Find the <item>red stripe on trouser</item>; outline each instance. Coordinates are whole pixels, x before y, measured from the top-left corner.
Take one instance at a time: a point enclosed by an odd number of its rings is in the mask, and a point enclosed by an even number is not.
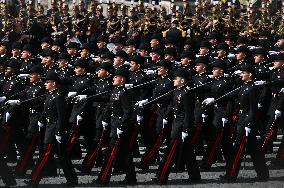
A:
[[[147,127],[150,128],[152,128],[154,123],[154,119],[155,120],[157,115],[156,112],[153,112],[151,116]]]
[[[162,182],[166,181],[167,171],[168,173],[169,166],[173,158],[174,154],[175,153],[178,142],[177,138],[174,142],[172,147],[169,153],[169,155],[168,155],[164,165],[159,179],[160,179],[160,182]]]
[[[223,135],[223,129],[219,129],[217,134],[215,138],[215,141],[210,150],[207,162],[208,165],[212,165],[213,162],[217,152],[217,150],[221,142]]]
[[[73,149],[75,143],[78,138],[79,128],[80,127],[76,127],[69,140],[67,144],[67,148],[66,150],[68,155],[70,155]]]
[[[134,143],[135,143],[137,136],[138,130],[138,126],[136,123],[133,128],[130,140],[129,147],[131,151],[132,151]]]
[[[197,127],[194,135],[192,139],[191,140],[190,144],[192,145],[196,145],[200,139],[200,138],[202,131],[202,126],[201,125]]]
[[[99,150],[101,146],[101,140],[96,146],[95,148],[91,154],[92,155],[86,156],[87,158],[85,163],[84,164],[85,172],[90,173],[95,163]]]
[[[244,152],[244,148],[245,150],[247,140],[246,136],[243,136],[242,140],[237,153],[236,158],[235,158],[232,166],[232,170],[230,172],[230,177],[234,177],[236,172],[237,167],[239,163],[239,161],[243,154]]]
[[[1,143],[0,144],[0,153],[4,152],[5,151],[7,147],[10,143],[12,132],[12,127],[7,125],[5,126],[7,126],[6,130],[5,135]]]
[[[273,129],[271,129],[267,131],[265,140],[264,141],[262,145],[262,149],[263,153],[266,153],[267,152],[267,148],[269,143],[273,137],[274,133]]]
[[[154,145],[150,151],[145,157],[143,161],[143,165],[147,165],[157,151],[161,144],[163,136],[164,130],[163,132],[163,128],[158,136]]]
[[[24,174],[26,170],[26,167],[27,163],[31,157],[34,152],[37,142],[38,138],[38,133],[34,133],[31,140],[30,144],[28,146],[27,150],[24,155],[22,159],[19,163],[18,167],[18,171],[20,174]]]
[[[101,175],[101,180],[102,182],[106,182],[107,181],[107,177],[110,172],[113,162],[114,159],[116,155],[118,147],[120,141],[119,137],[115,144],[111,152],[111,154],[109,158],[105,168],[103,170],[102,177]]]
[[[45,151],[43,156],[44,156],[40,163],[39,164],[35,172],[32,177],[32,182],[37,183],[37,182],[39,178],[39,176],[47,162],[51,154],[53,148],[53,144],[48,144],[47,149]]]

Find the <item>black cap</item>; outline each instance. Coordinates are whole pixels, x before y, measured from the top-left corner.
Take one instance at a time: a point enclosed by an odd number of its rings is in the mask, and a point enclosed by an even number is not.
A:
[[[36,73],[42,75],[44,74],[44,70],[42,66],[38,65],[36,65],[32,67],[29,72],[32,74],[32,73]]]
[[[156,47],[151,50],[152,53],[156,53],[160,55],[161,56],[163,56],[163,51],[160,47]]]
[[[117,75],[125,77],[127,80],[129,78],[129,74],[130,74],[128,70],[125,68],[119,68],[115,71],[115,75]]]
[[[212,48],[212,44],[208,41],[202,41],[200,44],[200,48],[206,48],[211,49]]]
[[[20,70],[21,65],[19,61],[17,60],[11,60],[10,62],[9,60],[7,67],[9,67],[13,68],[17,70]]]
[[[89,44],[88,43],[84,43],[84,45],[83,43],[80,49],[85,49],[89,51],[91,51],[91,48]]]
[[[243,71],[250,72],[248,73],[255,74],[255,69],[253,65],[249,64],[244,64],[246,65],[241,66],[240,70]]]
[[[176,55],[176,49],[172,47],[169,47],[164,49],[164,54],[168,54],[174,56]]]
[[[21,51],[22,47],[22,46],[20,42],[14,42],[12,45],[11,49],[20,49]]]
[[[70,54],[66,53],[67,52],[63,52],[59,54],[61,55],[58,56],[58,59],[63,59],[69,61],[71,60]]]
[[[144,61],[145,61],[144,57],[143,57],[139,55],[134,55],[131,59],[131,61],[133,61],[138,64],[143,65]]]
[[[78,58],[74,64],[75,68],[77,65],[78,67],[87,68],[89,67],[89,64],[87,60],[85,59],[80,58],[79,60]]]
[[[279,53],[276,57],[276,59],[274,60],[279,61],[284,61],[284,53]]]
[[[238,38],[236,43],[239,44],[247,44],[248,40],[248,39],[244,37],[240,37]]]
[[[162,61],[158,62],[157,66],[162,66],[169,70],[172,68],[172,64],[171,61],[167,60],[160,60]]]
[[[100,41],[105,42],[106,42],[107,44],[108,40],[107,36],[103,35],[101,35],[97,38],[97,42],[102,42]]]
[[[188,79],[190,75],[189,74],[189,73],[186,69],[180,68],[174,71],[174,77],[181,77],[185,79]]]
[[[264,56],[268,56],[267,55],[266,49],[265,51],[263,48],[257,48],[254,52],[254,54],[259,54]]]
[[[75,42],[71,42],[65,47],[70,48],[74,48],[78,49],[80,46],[80,44]]]
[[[107,48],[102,48],[98,49],[98,54],[101,55],[107,52],[109,52],[109,49]]]
[[[207,39],[218,39],[219,38],[219,34],[215,32],[210,33],[207,37]]]
[[[139,50],[151,51],[150,50],[150,46],[146,43],[141,43],[139,46]]]
[[[161,41],[163,37],[162,36],[161,34],[157,33],[156,33],[152,35],[151,39],[156,39],[160,41]]]
[[[216,60],[212,63],[212,67],[216,67],[221,69],[226,70],[227,66],[226,62],[222,60],[218,59]]]
[[[122,58],[126,61],[128,60],[128,54],[123,50],[118,51],[115,55],[116,56],[118,56]]]
[[[45,80],[52,80],[58,82],[60,81],[59,75],[55,72],[53,71],[48,71],[46,75]]]
[[[103,69],[110,73],[110,71],[111,73],[113,69],[113,65],[110,63],[104,62],[100,64],[99,68],[102,69]]]
[[[220,49],[224,50],[228,52],[229,51],[229,47],[227,43],[223,42],[223,43],[218,44],[216,48],[217,50]]]
[[[23,46],[22,51],[25,51],[32,52],[33,48],[32,45],[28,44],[27,44]]]
[[[52,38],[48,37],[44,37],[41,41],[41,43],[45,43],[52,44],[53,40]]]
[[[115,38],[113,43],[116,44],[122,44],[123,46],[124,42],[123,39],[121,37],[117,37]]]
[[[54,59],[56,59],[57,55],[56,52],[50,49],[46,49],[42,55],[44,57],[48,57],[48,56]]]
[[[105,53],[101,55],[101,58],[109,59],[113,60],[115,56],[115,54],[113,52],[109,51],[107,52],[105,52]]]
[[[198,57],[195,61],[196,65],[197,63],[201,63],[207,65],[210,63],[210,60],[208,56],[202,56]]]
[[[63,45],[64,45],[62,40],[60,39],[55,40],[52,44],[52,45],[57,46],[63,47]]]
[[[1,41],[1,46],[5,46],[8,50],[11,46],[11,43],[8,41],[3,41],[2,43]]]
[[[245,54],[248,54],[249,51],[247,47],[245,46],[241,46],[236,50],[236,54],[241,52]]]
[[[195,56],[194,52],[190,51],[183,51],[181,54],[181,58],[187,58],[194,59],[195,57]]]

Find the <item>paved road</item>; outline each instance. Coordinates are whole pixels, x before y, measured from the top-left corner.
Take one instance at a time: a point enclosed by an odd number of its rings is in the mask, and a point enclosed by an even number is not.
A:
[[[224,173],[224,163],[217,163],[213,165],[212,169],[208,172],[201,172],[202,180],[201,184],[196,184],[190,185],[183,183],[182,180],[188,178],[187,173],[171,173],[169,179],[167,186],[182,187],[210,188],[215,187],[221,187],[223,188],[228,187],[232,188],[245,187],[270,188],[284,188],[284,169],[280,169],[275,167],[271,164],[271,160],[275,158],[275,153],[278,148],[280,136],[278,136],[277,142],[274,142],[274,154],[267,154],[266,157],[270,172],[270,180],[267,182],[254,182],[253,179],[256,175],[249,154],[246,158],[242,165],[241,170],[237,182],[233,183],[225,183],[217,179],[220,177],[218,176]],[[135,187],[161,187],[150,180],[155,176],[155,174],[157,167],[157,165],[151,166],[149,172],[145,173],[138,169],[137,169],[137,175],[138,183]],[[94,168],[91,175],[85,175],[80,172],[76,170],[79,180],[79,187],[96,187],[99,186],[93,183],[92,184],[92,180],[97,178],[97,175],[99,171],[99,168]],[[62,184],[66,182],[61,169],[60,171],[60,175],[56,177],[43,178],[40,183],[40,187],[46,188],[59,187],[63,187]],[[111,179],[109,187],[121,187],[117,182],[123,180],[125,175],[118,174],[114,174]],[[28,187],[25,182],[29,177],[31,170],[28,170],[26,177],[22,178],[17,178],[17,187]],[[73,164],[77,167],[82,163],[82,160],[72,160]],[[13,163],[9,163],[9,166],[13,167],[16,165]],[[3,187],[3,183],[0,179],[0,186]],[[142,154],[144,152],[144,148],[140,148]],[[140,159],[136,158],[135,160],[137,163]],[[202,158],[198,156],[198,161]]]

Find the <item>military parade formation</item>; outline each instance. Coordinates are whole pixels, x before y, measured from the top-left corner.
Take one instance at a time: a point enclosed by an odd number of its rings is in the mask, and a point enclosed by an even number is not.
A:
[[[137,6],[112,3],[105,5],[96,1],[74,1],[70,4],[65,1],[51,1],[50,9],[46,10],[40,2],[20,0],[11,5],[1,0],[0,15],[1,20],[0,27],[0,113],[1,117],[0,134],[0,176],[6,186],[17,186],[16,178],[26,177],[27,170],[32,170],[27,184],[37,187],[43,177],[57,176],[57,168],[62,168],[66,179],[66,186],[78,186],[78,179],[72,159],[83,160],[76,169],[85,174],[92,174],[92,170],[97,166],[100,172],[92,178],[94,186],[108,186],[113,173],[121,173],[126,175],[121,185],[133,185],[137,183],[136,170],[148,172],[150,166],[158,164],[155,177],[149,180],[155,184],[166,185],[171,172],[187,172],[188,176],[185,183],[193,184],[202,182],[201,171],[210,171],[213,164],[219,161],[225,161],[224,173],[220,177],[220,182],[236,182],[244,155],[250,154],[256,174],[255,181],[269,181],[269,169],[266,163],[265,154],[273,152],[273,142],[279,132],[283,132],[284,88],[284,2],[267,0],[249,1],[228,0],[220,1],[201,0],[191,1],[184,0],[179,7],[172,3],[169,10],[164,6],[159,7],[139,0]],[[272,164],[278,168],[284,168],[284,136]],[[9,162],[16,162],[15,169],[8,165]],[[140,153],[139,147],[145,147],[145,153]],[[83,158],[81,150],[85,150],[87,154]],[[201,161],[197,161],[197,156],[202,156]],[[134,162],[134,158],[139,158],[139,162]],[[103,6],[108,6],[105,13]]]

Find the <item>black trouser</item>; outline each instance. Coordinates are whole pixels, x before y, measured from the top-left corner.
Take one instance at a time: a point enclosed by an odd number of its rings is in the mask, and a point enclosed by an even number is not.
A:
[[[58,143],[56,140],[53,144],[45,144],[45,147],[43,155],[37,166],[37,168],[33,171],[32,176],[32,182],[37,184],[40,180],[42,175],[43,170],[47,169],[48,168],[56,168],[56,163],[54,157],[54,152],[56,148],[57,150],[58,156],[61,168],[62,168],[67,182],[77,182],[78,180],[77,176],[74,169],[73,165],[70,159],[67,155],[66,150],[66,141],[62,138],[62,143]]]
[[[189,177],[190,180],[194,181],[198,181],[201,179],[200,174],[199,168],[197,163],[195,154],[194,153],[194,148],[191,144],[190,145],[188,139],[184,142],[181,141],[181,139],[173,139],[170,144],[158,168],[157,177],[159,179],[160,183],[166,183],[168,179],[169,174],[172,167],[179,157],[179,155],[182,155],[183,157],[184,162],[186,166]]]
[[[230,158],[229,162],[227,162],[228,165],[226,171],[226,175],[232,178],[236,178],[238,175],[243,157],[244,156],[246,151],[245,151],[247,148],[247,151],[250,155],[258,177],[262,177],[265,178],[269,176],[268,168],[267,167],[264,154],[261,150],[260,145],[257,140],[254,130],[247,136],[246,137],[245,128],[246,127],[238,125],[237,130],[236,140],[231,157]],[[240,118],[239,121],[245,120]]]
[[[4,183],[5,184],[9,184],[7,183],[15,181],[15,179],[12,172],[9,167],[8,167],[5,159],[3,155],[1,153],[0,155],[0,176],[2,179]]]

